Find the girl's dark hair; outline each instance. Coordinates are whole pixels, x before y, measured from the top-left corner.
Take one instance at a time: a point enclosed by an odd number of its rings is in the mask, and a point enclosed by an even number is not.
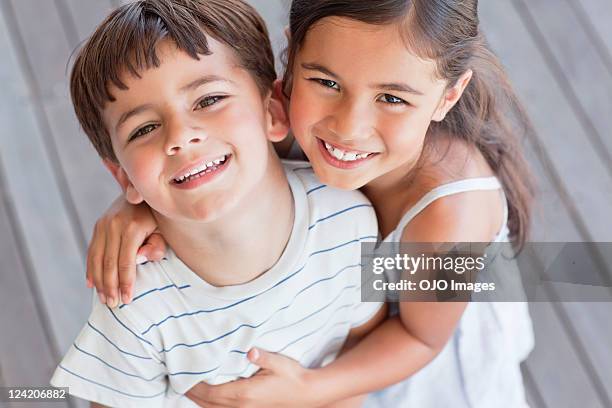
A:
[[[473,76],[462,97],[441,123],[432,122],[427,136],[444,133],[459,138],[477,146],[503,185],[508,204],[510,237],[517,247],[521,248],[526,240],[530,224],[530,210],[533,198],[532,178],[521,148],[521,139],[533,132],[529,118],[518,100],[498,59],[489,48],[480,30],[477,10],[478,0],[293,0],[290,13],[290,36],[289,45],[285,56],[287,67],[283,81],[285,93],[290,90],[293,65],[296,55],[313,25],[325,17],[343,17],[374,25],[398,24],[407,47],[418,56],[436,61],[437,77],[447,80],[449,88],[455,85],[461,76],[471,68]]]

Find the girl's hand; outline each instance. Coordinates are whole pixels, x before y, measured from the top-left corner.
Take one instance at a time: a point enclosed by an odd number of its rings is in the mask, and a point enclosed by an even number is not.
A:
[[[247,355],[249,360],[261,368],[253,377],[219,385],[211,385],[200,383],[187,392],[186,396],[200,406],[205,407],[312,407],[320,405],[312,388],[308,377],[312,371],[304,368],[297,362],[287,357],[257,349],[251,349]]]
[[[87,259],[87,286],[91,288],[95,286],[101,302],[113,308],[119,304],[119,293],[124,304],[132,301],[132,287],[135,276],[137,263],[142,263],[148,260],[159,260],[164,256],[166,247],[163,238],[158,234],[154,234],[157,227],[156,222],[149,208],[146,204],[135,206],[128,203],[123,197],[119,197],[96,223],[91,241],[89,245]]]

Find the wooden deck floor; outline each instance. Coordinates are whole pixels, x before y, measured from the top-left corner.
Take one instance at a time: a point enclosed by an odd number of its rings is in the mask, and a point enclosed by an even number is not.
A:
[[[0,385],[44,385],[87,317],[92,294],[84,286],[85,247],[95,220],[119,192],[84,136],[80,133],[68,98],[66,65],[72,51],[119,0],[0,0],[0,82],[4,86],[0,99],[0,257]],[[482,25],[494,49],[502,59],[537,128],[537,136],[527,142],[529,157],[540,182],[539,208],[533,241],[612,241],[612,24],[612,1],[603,0],[483,0],[480,5]],[[531,304],[536,334],[536,348],[523,368],[531,406],[535,407],[612,407],[612,312],[612,303],[553,303]],[[282,47],[287,0],[256,0],[256,4],[269,23],[277,51]],[[55,406],[82,406],[82,402],[70,401]],[[603,263],[604,272],[611,276],[610,262]],[[612,254],[603,254],[604,261],[612,261]]]

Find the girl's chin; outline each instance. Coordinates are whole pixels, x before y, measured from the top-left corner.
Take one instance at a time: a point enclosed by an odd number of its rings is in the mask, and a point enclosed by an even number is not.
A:
[[[337,174],[340,172],[336,169],[331,168],[326,164],[322,165],[328,167],[321,172],[317,172],[314,166],[315,173],[321,182],[326,185],[337,189],[346,190],[356,190],[361,188],[367,183],[362,180],[353,177],[345,172],[342,174]]]

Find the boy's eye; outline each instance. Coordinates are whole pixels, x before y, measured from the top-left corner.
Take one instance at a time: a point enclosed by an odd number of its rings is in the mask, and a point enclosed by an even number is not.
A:
[[[393,105],[400,104],[408,104],[407,102],[402,99],[399,98],[389,94],[385,94],[378,98],[378,100],[382,102]]]
[[[199,101],[197,102],[196,107],[196,108],[203,109],[213,105],[226,98],[228,96],[217,95],[215,96],[208,96],[203,98]]]
[[[159,126],[155,124],[149,124],[140,128],[130,136],[129,141],[130,141],[134,139],[145,135],[151,132],[156,129]]]
[[[332,80],[316,78],[312,79],[316,82],[317,82],[325,87],[334,89],[339,90],[339,84],[336,82]]]

